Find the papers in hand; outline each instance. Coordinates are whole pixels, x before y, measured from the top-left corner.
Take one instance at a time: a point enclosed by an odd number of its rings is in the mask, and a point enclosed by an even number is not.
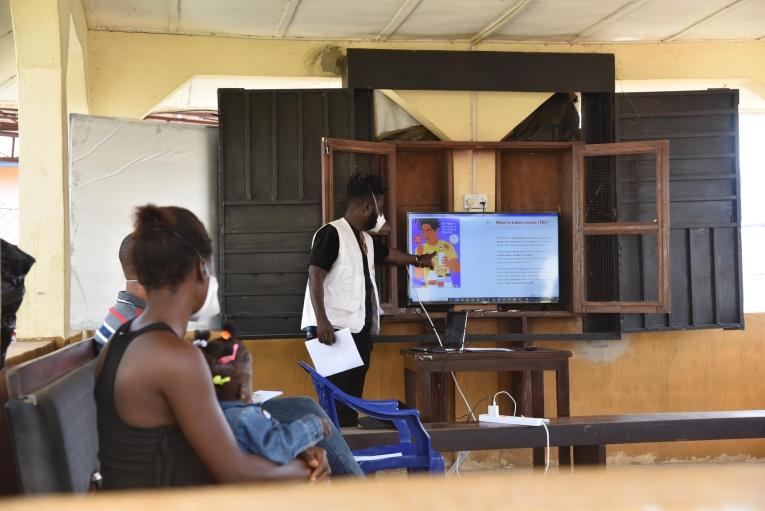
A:
[[[280,391],[258,390],[252,393],[252,398],[251,402],[254,404],[260,404],[279,396],[284,392]]]
[[[362,366],[363,362],[349,329],[345,328],[335,332],[335,343],[332,345],[324,345],[317,339],[312,339],[305,342],[306,346],[317,372],[323,376],[330,376],[351,369]]]

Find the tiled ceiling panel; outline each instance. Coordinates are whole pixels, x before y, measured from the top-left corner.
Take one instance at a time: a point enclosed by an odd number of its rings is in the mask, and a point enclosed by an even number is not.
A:
[[[493,39],[522,40],[546,40],[561,41],[570,40],[587,28],[625,4],[627,0],[535,0],[528,4],[526,8],[512,18],[499,30],[493,35]]]
[[[515,4],[515,1],[499,0],[473,0],[469,2],[462,0],[422,0],[416,9],[401,26],[393,37],[395,39],[441,39],[448,40],[469,39],[484,28],[488,24],[500,16]]]
[[[377,36],[394,16],[401,5],[402,0],[359,0],[355,1],[339,0],[303,0],[298,7],[293,21],[287,33],[287,37],[303,37],[369,39]]]
[[[172,32],[172,22],[170,10],[167,1],[149,0],[84,0],[83,3],[90,28],[92,29],[158,32]]]
[[[650,0],[649,2],[604,26],[599,30],[584,38],[583,41],[625,42],[636,41],[660,41],[681,31],[693,23],[730,4],[731,0]]]
[[[269,37],[273,37],[282,15],[288,4],[288,0],[228,0],[224,2],[211,2],[218,5],[212,10],[210,0],[184,0],[181,4],[179,32],[184,33],[207,33]]]
[[[384,32],[384,38],[396,40],[418,40],[469,41],[524,0],[83,0],[90,29],[192,34],[216,34],[236,36],[337,39],[342,40],[373,40]],[[679,40],[729,39],[750,40],[765,37],[765,0],[530,0],[482,40],[545,41],[556,42],[573,40],[584,31],[581,42],[661,41],[674,36]],[[721,14],[705,20],[722,9]]]
[[[727,11],[692,29],[678,37],[678,40],[721,39],[756,39],[765,36],[765,0],[744,0]]]

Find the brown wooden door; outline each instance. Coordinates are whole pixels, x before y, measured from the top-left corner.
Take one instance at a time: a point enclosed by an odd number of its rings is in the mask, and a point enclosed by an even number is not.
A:
[[[381,175],[387,189],[383,209],[387,222],[381,231],[372,237],[391,247],[396,247],[396,241],[395,158],[395,146],[389,143],[367,142],[346,139],[324,138],[322,142],[322,215],[324,224],[343,216],[347,200],[346,187],[349,178],[356,173]],[[389,265],[378,265],[376,269],[376,282],[383,312],[389,314],[397,311],[397,281],[394,267]]]
[[[666,313],[670,310],[669,287],[669,174],[668,169],[669,145],[666,140],[654,141],[587,145],[577,147],[576,191],[578,196],[574,238],[575,292],[574,308],[576,312],[591,313]]]

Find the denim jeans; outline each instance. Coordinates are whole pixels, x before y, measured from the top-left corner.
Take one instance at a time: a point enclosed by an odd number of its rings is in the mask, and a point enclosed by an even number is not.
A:
[[[317,444],[324,438],[324,429],[321,419],[313,414],[308,414],[289,422],[277,420],[267,415],[265,410],[260,405],[236,401],[220,401],[221,407],[239,445],[245,452],[260,455],[279,464],[285,464],[290,462],[306,449]]]
[[[326,450],[329,463],[333,476],[347,476],[365,477],[350,449],[339,431],[332,425],[332,432],[330,436],[316,444]],[[314,399],[307,397],[286,397],[272,399],[262,404],[262,408],[270,413],[276,420],[288,422],[298,419],[307,414],[313,414],[329,420],[326,414]]]

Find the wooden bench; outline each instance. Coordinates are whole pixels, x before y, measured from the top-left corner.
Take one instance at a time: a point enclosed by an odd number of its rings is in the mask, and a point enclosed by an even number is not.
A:
[[[572,448],[574,465],[606,465],[606,445],[619,444],[710,440],[765,438],[765,410],[740,411],[675,413],[664,413],[633,415],[589,416],[552,418],[548,425],[551,447]],[[431,437],[433,448],[442,452],[545,447],[546,441],[544,428],[470,423],[433,423],[424,425]],[[342,432],[351,449],[359,449],[397,441],[397,432],[390,430],[367,430],[343,428]]]

